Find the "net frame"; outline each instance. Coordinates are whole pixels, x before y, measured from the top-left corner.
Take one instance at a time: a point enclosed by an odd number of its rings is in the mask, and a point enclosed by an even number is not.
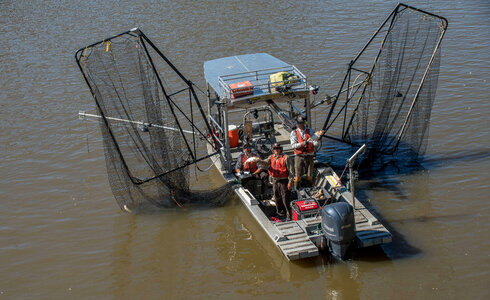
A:
[[[200,191],[191,191],[189,185],[189,166],[194,165],[199,169],[197,163],[220,153],[215,146],[208,138],[208,134],[196,125],[195,116],[200,118],[207,133],[212,132],[194,88],[194,84],[184,76],[141,30],[134,28],[79,49],[75,54],[75,58],[84,79],[94,99],[99,114],[109,181],[112,190],[118,204],[125,211],[148,206],[161,207],[182,206],[178,203],[201,203],[222,204],[230,195],[229,184],[214,190]],[[155,63],[158,59],[167,69],[166,77],[170,73],[183,88],[173,92],[161,76]],[[215,151],[209,154],[198,145],[203,142],[212,146]],[[183,103],[175,99],[181,95],[189,101]],[[189,130],[185,130],[183,125],[187,126]],[[136,121],[142,119],[146,121]]]
[[[324,123],[323,129],[328,131],[336,130],[332,125],[342,122],[342,127],[339,135],[335,136],[329,133],[324,135],[324,137],[343,142],[358,147],[367,144],[369,150],[385,154],[394,154],[402,143],[418,156],[425,151],[428,123],[437,85],[439,66],[441,42],[446,31],[448,23],[445,18],[417,8],[400,3],[389,15],[353,60],[349,63],[348,68],[338,92],[334,97],[330,110]],[[421,15],[423,19],[430,18],[438,21],[440,30],[426,66],[411,100],[408,104],[399,105],[396,113],[392,118],[398,118],[403,121],[398,125],[395,136],[382,136],[383,132],[376,132],[376,126],[385,126],[382,122],[367,124],[367,113],[373,110],[374,105],[393,105],[398,94],[384,95],[384,103],[377,103],[372,94],[372,82],[380,72],[378,67],[381,59],[390,50],[387,46],[391,40],[393,34],[398,28],[399,17],[408,12]],[[378,39],[381,39],[380,47],[371,66],[367,69],[361,66],[360,58],[364,58]],[[390,80],[381,80],[377,81],[386,84]],[[427,103],[421,104],[421,97]],[[389,91],[391,87],[382,87]],[[384,113],[391,110],[384,108]],[[362,76],[361,82],[356,81]],[[383,113],[378,108],[378,114]],[[343,105],[337,107],[338,102]],[[379,120],[384,120],[377,115]],[[353,98],[357,96],[357,102]]]

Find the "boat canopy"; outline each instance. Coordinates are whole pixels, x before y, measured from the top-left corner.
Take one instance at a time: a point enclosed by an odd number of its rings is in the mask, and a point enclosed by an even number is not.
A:
[[[212,89],[217,93],[220,98],[230,98],[230,90],[229,85],[233,83],[238,83],[248,81],[252,84],[254,97],[267,95],[271,94],[270,75],[279,72],[287,72],[296,75],[299,79],[297,83],[301,83],[305,84],[306,80],[305,76],[295,67],[266,53],[257,53],[226,57],[204,62],[204,73],[205,79]]]

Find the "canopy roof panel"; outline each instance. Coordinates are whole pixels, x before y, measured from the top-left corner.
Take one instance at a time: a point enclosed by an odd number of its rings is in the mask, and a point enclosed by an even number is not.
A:
[[[254,86],[266,85],[270,74],[280,71],[288,71],[293,72],[294,66],[288,64],[283,61],[272,56],[266,53],[255,53],[228,57],[207,61],[204,64],[204,75],[207,82],[220,97],[226,96],[226,92],[222,86],[223,82],[234,81],[238,82],[247,81],[253,82]],[[220,83],[220,78],[222,79],[221,84]]]

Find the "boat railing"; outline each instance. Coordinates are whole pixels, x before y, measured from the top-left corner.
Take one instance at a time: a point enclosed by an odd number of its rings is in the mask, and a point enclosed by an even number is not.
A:
[[[209,118],[216,126],[218,130],[222,133],[223,133],[223,130],[219,123],[211,116],[209,116]],[[221,145],[222,148],[223,146],[223,144],[218,136],[213,132],[211,132],[211,133],[216,141]]]
[[[226,75],[218,76],[218,82],[220,88],[228,99],[232,99],[232,88],[230,88],[230,84],[235,83],[240,83],[245,81],[249,81],[252,84],[254,96],[260,96],[276,92],[274,88],[277,86],[288,86],[295,89],[307,89],[307,77],[293,65],[288,66],[250,71],[237,73]],[[282,81],[270,82],[270,76],[280,72],[287,72],[296,76],[295,78],[282,80]]]

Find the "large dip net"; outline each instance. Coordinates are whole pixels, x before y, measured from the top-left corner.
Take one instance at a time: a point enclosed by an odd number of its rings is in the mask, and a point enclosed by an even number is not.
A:
[[[153,207],[167,207],[182,206],[190,203],[223,204],[233,192],[229,184],[213,190],[199,191],[191,190],[190,176],[201,169],[198,163],[218,158],[215,148],[209,155],[206,148],[209,126],[194,89],[194,85],[183,76],[140,30],[134,29],[81,49],[76,53],[76,58],[83,75],[94,97],[99,115],[89,115],[99,120],[102,134],[107,169],[110,185],[116,200],[121,209],[132,211],[146,209]]]
[[[399,4],[356,57],[350,63],[343,82],[333,102],[323,128],[328,130],[328,136],[356,146],[367,144],[369,150],[390,154],[400,151],[418,156],[424,153],[427,144],[428,126],[437,86],[441,51],[440,44],[447,27],[447,21],[441,17],[403,4]]]

